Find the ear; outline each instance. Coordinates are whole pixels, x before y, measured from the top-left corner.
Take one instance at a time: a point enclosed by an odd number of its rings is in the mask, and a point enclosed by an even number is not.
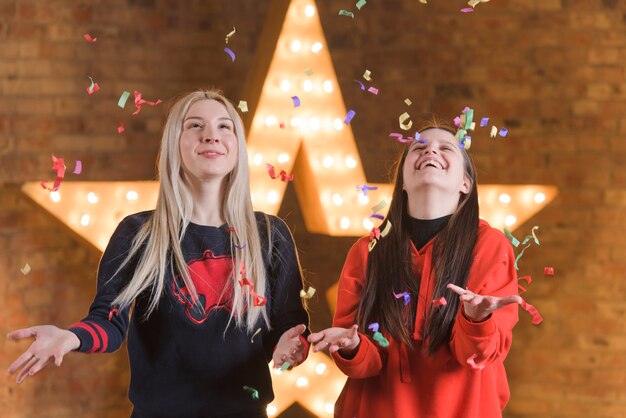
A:
[[[459,191],[463,194],[467,194],[470,192],[472,183],[468,177],[464,175],[464,179]]]

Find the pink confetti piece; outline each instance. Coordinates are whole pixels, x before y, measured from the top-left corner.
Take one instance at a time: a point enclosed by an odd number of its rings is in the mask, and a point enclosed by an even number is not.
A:
[[[124,132],[125,132],[125,126],[123,122],[122,123],[121,121],[117,127],[117,132],[120,134]]]
[[[76,160],[75,164],[75,168],[73,172],[73,174],[80,174],[82,171],[82,163],[80,160]]]
[[[279,124],[279,128],[281,129],[285,129],[285,124],[284,122],[280,122]]]
[[[91,80],[91,84],[86,90],[87,92],[90,96],[97,92],[100,88],[97,82],[96,84],[91,77],[88,78]]]
[[[254,306],[261,307],[259,306],[264,306],[267,302],[267,298],[261,296],[257,294],[254,290],[250,289],[250,292],[254,299]]]
[[[301,103],[299,97],[297,96],[292,96],[291,98],[293,102],[294,108],[299,107]]]
[[[272,164],[267,163],[266,165],[269,176],[273,179],[281,178],[280,179],[281,181],[286,182],[293,181],[294,177],[294,175],[292,174],[288,174],[286,171],[282,170],[280,172],[277,176],[275,168]]]
[[[442,306],[446,306],[447,304],[445,297],[441,297],[436,299],[435,298],[432,302],[432,305],[435,307]]]
[[[356,80],[356,78],[354,81],[360,84],[361,88],[361,90],[363,90],[364,92],[365,88],[365,86],[360,80]]]
[[[476,370],[480,370],[484,369],[485,365],[480,363],[476,364],[475,360],[477,357],[476,353],[475,355],[474,353],[471,357],[466,360],[467,364],[473,369]]]
[[[369,87],[367,91],[375,95],[378,95],[379,89],[378,89],[374,87]]]
[[[414,139],[411,137],[404,138],[402,134],[400,133],[390,133],[389,136],[390,139],[393,139],[401,143],[405,143],[412,142]]]
[[[362,191],[364,196],[367,196],[368,191],[377,190],[378,188],[378,186],[369,186],[366,184],[362,184],[364,185],[357,185],[356,188],[357,191]]]
[[[397,294],[394,292],[393,294],[396,299],[404,298],[404,305],[406,306],[409,304],[410,300],[410,295],[407,291]]]
[[[136,115],[140,113],[141,109],[141,106],[144,104],[151,106],[155,106],[162,102],[160,99],[154,102],[142,99],[142,95],[143,94],[138,91],[134,91],[134,101],[136,109],[132,114],[132,115]]]
[[[456,116],[453,121],[454,121],[454,125],[457,127],[460,127],[461,121],[460,117],[458,116]]]
[[[370,241],[374,239],[380,240],[380,229],[377,227],[373,227],[370,233]]]
[[[231,58],[231,62],[234,62],[236,57],[235,54],[230,48],[226,47],[225,46],[224,50],[230,57]]]
[[[532,321],[531,319],[532,324],[537,325],[539,325],[543,320],[543,319],[536,308],[532,305],[523,300],[520,304],[521,307],[527,312],[531,315]]]
[[[470,7],[471,8],[464,8],[460,9],[461,12],[466,13],[470,13],[474,11],[474,9]]]
[[[368,325],[368,329],[375,333],[375,332],[379,332],[379,323],[375,322]]]
[[[113,317],[113,316],[118,317],[119,315],[118,308],[114,306],[115,307],[112,307],[108,315],[108,320],[111,321]]]
[[[350,109],[347,113],[347,114],[344,120],[344,124],[348,125],[351,121],[355,115],[356,113],[354,110]]]
[[[41,187],[50,191],[57,191],[60,187],[62,181],[64,177],[66,168],[63,158],[58,158],[52,154],[52,169],[57,172],[57,177],[52,187],[47,187],[44,181],[41,181],[40,183]]]
[[[92,38],[90,34],[86,33],[83,36],[87,42],[94,43],[97,41],[97,38]]]
[[[544,275],[547,276],[554,276],[555,272],[553,267],[545,267],[544,270]]]

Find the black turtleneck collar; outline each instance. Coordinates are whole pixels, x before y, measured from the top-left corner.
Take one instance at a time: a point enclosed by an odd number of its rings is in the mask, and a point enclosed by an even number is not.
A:
[[[417,250],[422,248],[426,244],[439,232],[445,227],[452,215],[448,215],[439,218],[426,220],[413,218],[409,216],[408,219],[408,230],[410,238]]]

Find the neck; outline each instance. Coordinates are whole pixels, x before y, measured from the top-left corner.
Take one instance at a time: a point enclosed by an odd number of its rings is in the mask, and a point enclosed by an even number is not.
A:
[[[220,226],[224,224],[225,220],[222,213],[225,188],[225,181],[220,180],[212,181],[199,181],[196,179],[188,179],[187,184],[192,195],[193,207],[191,221],[196,224],[210,226]]]
[[[451,193],[429,188],[425,190],[414,191],[413,193],[408,193],[407,209],[408,213],[412,218],[428,220],[434,219],[453,214],[456,210],[458,206],[459,196]]]

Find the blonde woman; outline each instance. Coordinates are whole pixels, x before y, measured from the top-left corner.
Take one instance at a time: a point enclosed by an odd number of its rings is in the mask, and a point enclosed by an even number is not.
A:
[[[9,374],[17,373],[17,383],[37,373],[52,361],[58,366],[68,352],[110,352],[119,348],[127,334],[131,374],[129,397],[134,407],[132,417],[266,417],[266,406],[273,398],[268,363],[273,358],[275,367],[291,367],[302,362],[308,354],[307,333],[308,315],[299,296],[302,278],[295,245],[287,226],[278,218],[253,211],[250,195],[247,156],[242,123],[234,107],[219,91],[199,90],[182,97],[171,109],[163,133],[159,161],[160,187],[156,210],[129,215],[117,227],[100,262],[97,293],[87,317],[65,330],[51,325],[36,326],[11,332],[8,337],[15,340],[34,337],[32,344],[9,368]]]

